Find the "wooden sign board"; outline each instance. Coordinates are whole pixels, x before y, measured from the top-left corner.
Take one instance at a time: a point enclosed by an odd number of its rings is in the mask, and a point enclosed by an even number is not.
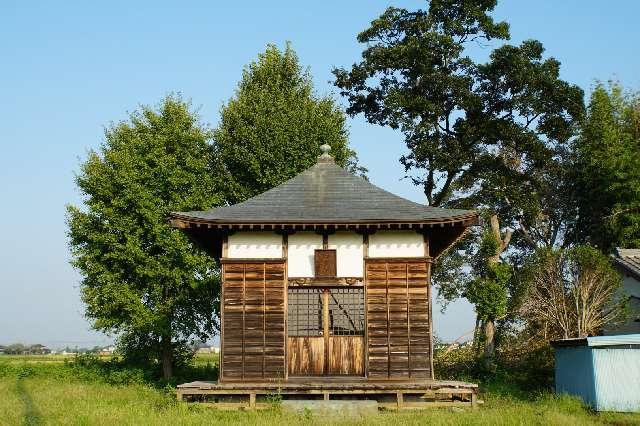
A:
[[[315,252],[314,267],[315,265],[315,274],[316,278],[335,278],[337,274],[337,269],[336,250],[332,249],[316,249]]]

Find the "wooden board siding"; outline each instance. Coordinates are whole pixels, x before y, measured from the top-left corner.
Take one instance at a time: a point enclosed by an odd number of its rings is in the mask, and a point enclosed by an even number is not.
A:
[[[222,340],[221,381],[231,381],[284,378],[285,370],[285,265],[282,260],[278,263],[262,261],[235,263],[228,261],[224,263],[222,314]]]
[[[383,260],[365,261],[365,274],[368,342],[367,347],[369,379],[396,379],[431,378],[431,337],[429,287],[429,262],[422,259],[387,259]]]
[[[287,337],[288,371],[288,376],[320,376],[324,375],[325,367],[325,341],[324,337]]]
[[[333,376],[347,375],[352,376],[362,376],[364,373],[364,337],[360,336],[331,336],[329,340],[329,360],[328,364],[329,368],[328,375]]]
[[[331,336],[326,340],[322,337],[287,337],[288,369],[289,377],[314,376],[364,376],[364,338],[360,336]],[[326,341],[328,341],[328,350],[326,350]],[[329,355],[327,361],[324,353]]]

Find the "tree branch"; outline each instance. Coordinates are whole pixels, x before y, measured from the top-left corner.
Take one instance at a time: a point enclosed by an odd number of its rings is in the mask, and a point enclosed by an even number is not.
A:
[[[518,219],[518,223],[521,230],[525,239],[531,246],[534,249],[538,247],[537,243],[535,241],[531,236],[527,228],[520,219]]]
[[[434,206],[438,206],[445,200],[449,193],[450,187],[454,179],[458,172],[453,172],[447,171],[447,177],[443,186],[439,193],[438,193],[434,199],[433,204],[429,204]]]

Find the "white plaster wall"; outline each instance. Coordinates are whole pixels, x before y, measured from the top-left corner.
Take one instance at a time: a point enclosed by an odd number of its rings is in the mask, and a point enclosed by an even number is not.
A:
[[[379,231],[369,236],[369,257],[385,258],[386,257],[424,257],[424,240],[423,235],[419,234],[414,231]]]
[[[629,299],[629,316],[626,322],[622,324],[610,325],[608,324],[603,327],[602,334],[607,335],[630,334],[636,334],[640,333],[640,322],[635,320],[640,317],[640,281],[637,281],[633,276],[627,275],[624,271],[620,271],[623,275],[623,285],[626,296],[634,296]]]
[[[338,232],[328,236],[328,249],[336,249],[337,265],[337,277],[363,277],[363,236],[353,232]]]
[[[228,247],[227,258],[282,258],[282,236],[272,232],[244,232],[240,231],[233,234],[228,237]]]
[[[314,257],[316,249],[322,249],[322,236],[312,232],[297,232],[288,236],[288,256],[287,265],[289,277],[314,277]]]

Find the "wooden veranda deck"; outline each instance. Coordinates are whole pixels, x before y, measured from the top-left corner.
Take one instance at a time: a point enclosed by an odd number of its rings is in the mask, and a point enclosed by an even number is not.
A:
[[[307,399],[330,400],[361,399],[376,400],[380,409],[395,409],[464,406],[471,407],[483,402],[477,399],[478,391],[478,384],[453,381],[423,380],[419,381],[369,381],[351,378],[311,379],[298,379],[290,378],[287,382],[257,383],[221,383],[210,381],[197,381],[179,385],[177,391],[177,400],[205,403],[214,407],[227,409],[264,408],[271,406],[274,399]]]

